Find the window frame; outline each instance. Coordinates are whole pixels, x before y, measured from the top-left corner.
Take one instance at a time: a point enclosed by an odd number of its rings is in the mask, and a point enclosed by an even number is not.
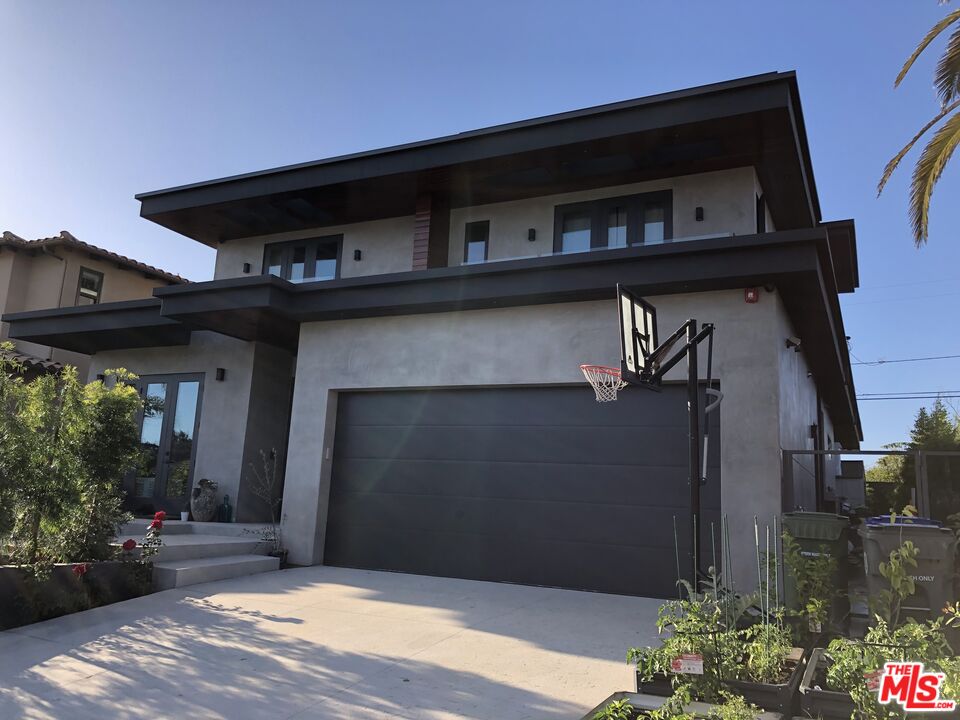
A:
[[[479,264],[487,261],[489,257],[490,231],[490,220],[476,221],[466,222],[465,226],[463,252],[463,264]],[[479,242],[476,240],[471,240],[470,235],[471,227],[485,227],[485,236],[483,241],[484,247],[483,258],[478,261],[468,261],[468,249],[471,242]]]
[[[644,245],[644,215],[648,205],[662,204],[664,211],[664,233],[663,244],[673,240],[672,206],[672,190],[663,190],[644,193],[604,198],[555,206],[554,221],[554,253],[563,255],[563,221],[567,214],[588,214],[591,219],[591,228],[590,249],[608,248],[607,220],[612,209],[622,206],[626,208],[627,220],[626,247]]]
[[[268,243],[264,244],[261,275],[269,275],[269,257],[273,249],[278,249],[282,252],[280,263],[281,273],[278,277],[294,284],[301,284],[339,279],[341,275],[343,244],[343,234],[327,235]],[[316,278],[316,268],[318,250],[320,246],[336,242],[336,262],[335,273],[332,278]],[[293,253],[296,247],[305,247],[304,270],[304,279],[299,281],[290,280],[292,265]]]
[[[77,287],[75,301],[75,305],[80,307],[80,298],[93,299],[92,305],[101,304],[104,281],[104,273],[80,265],[78,276]],[[92,298],[88,295],[84,294],[82,286],[82,279],[85,272],[98,277],[98,288],[96,292],[96,297]]]

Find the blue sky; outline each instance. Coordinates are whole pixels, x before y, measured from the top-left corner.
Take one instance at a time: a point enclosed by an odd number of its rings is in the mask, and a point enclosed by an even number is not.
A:
[[[900,90],[891,85],[902,62],[929,27],[948,11],[933,0],[809,0],[800,4],[764,1],[502,2],[212,2],[204,1],[43,3],[9,0],[0,4],[4,46],[0,67],[3,111],[0,115],[0,227],[32,239],[68,230],[82,239],[199,280],[211,277],[214,251],[138,218],[137,192],[457,132],[499,123],[774,70],[797,70],[824,219],[856,218],[862,288],[842,301],[853,353],[863,361],[960,353],[954,328],[958,305],[960,157],[947,170],[934,196],[930,244],[914,249],[905,212],[909,165],[899,173],[879,200],[874,185],[886,161],[937,109],[931,81],[935,52],[922,60]],[[858,392],[960,390],[960,359],[858,367],[855,373]],[[861,402],[867,448],[904,439],[920,402]]]

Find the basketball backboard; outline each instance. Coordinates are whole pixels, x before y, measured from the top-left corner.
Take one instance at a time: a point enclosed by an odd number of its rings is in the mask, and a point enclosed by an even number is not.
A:
[[[650,367],[650,358],[658,347],[656,312],[655,307],[619,284],[617,290],[621,337],[621,373],[623,380],[635,384],[648,384],[647,374],[655,368]]]

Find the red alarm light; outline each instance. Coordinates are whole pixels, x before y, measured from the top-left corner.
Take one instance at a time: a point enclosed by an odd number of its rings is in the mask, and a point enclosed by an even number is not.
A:
[[[744,293],[744,299],[746,303],[751,304],[757,303],[759,300],[759,289],[755,287],[750,288],[745,288]]]

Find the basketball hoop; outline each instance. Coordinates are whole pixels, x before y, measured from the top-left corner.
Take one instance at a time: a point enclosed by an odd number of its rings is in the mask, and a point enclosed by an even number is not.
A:
[[[615,401],[619,390],[623,388],[628,384],[621,378],[621,370],[617,368],[597,365],[584,364],[579,366],[586,379],[594,389],[597,402]]]

